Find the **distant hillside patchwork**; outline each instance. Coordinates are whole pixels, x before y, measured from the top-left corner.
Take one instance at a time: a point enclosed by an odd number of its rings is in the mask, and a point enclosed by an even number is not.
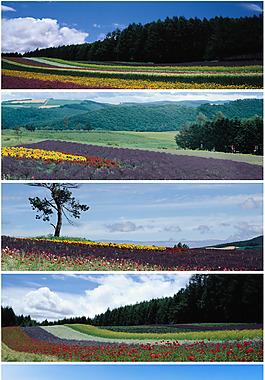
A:
[[[44,99],[33,101],[28,99],[17,101],[8,101],[2,102],[2,128],[12,128],[16,125],[23,127],[28,124],[37,128],[66,129],[72,129],[89,127],[89,129],[97,129],[113,131],[177,131],[183,123],[190,123],[196,121],[197,117],[200,113],[204,114],[208,119],[212,119],[218,112],[229,118],[249,118],[256,115],[263,117],[263,99],[247,99],[228,102],[223,103],[217,102],[213,104],[203,101],[166,102],[136,103],[106,104],[91,101]]]

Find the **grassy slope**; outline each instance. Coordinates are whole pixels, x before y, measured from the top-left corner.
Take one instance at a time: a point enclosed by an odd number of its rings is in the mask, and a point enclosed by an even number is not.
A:
[[[4,362],[56,362],[60,361],[56,358],[51,356],[45,355],[37,355],[23,352],[19,352],[11,349],[2,342],[1,343],[1,360]]]
[[[174,138],[177,132],[131,132],[127,131],[99,132],[60,132],[38,131],[31,132],[27,131],[23,131],[22,136],[19,142],[17,140],[13,130],[2,130],[2,146],[11,146],[28,143],[34,143],[46,140],[57,140],[90,144],[95,145],[143,149],[164,152],[174,154],[204,157],[210,157],[220,159],[226,159],[243,162],[261,164],[263,160],[262,156],[257,156],[241,154],[234,154],[214,152],[183,150],[177,150]]]
[[[238,241],[225,244],[219,244],[213,247],[219,248],[223,248],[229,246],[237,246],[241,248],[239,249],[253,249],[262,250],[263,248],[263,236],[259,236],[252,239],[247,240],[243,241]]]

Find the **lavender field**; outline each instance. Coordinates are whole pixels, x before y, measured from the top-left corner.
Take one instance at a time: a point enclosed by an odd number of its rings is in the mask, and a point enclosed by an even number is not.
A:
[[[118,165],[114,167],[107,167],[85,166],[80,163],[74,163],[67,161],[54,162],[56,161],[34,159],[34,156],[25,158],[7,156],[2,158],[2,179],[21,180],[110,180],[228,180],[261,180],[263,177],[263,170],[262,166],[229,160],[199,157],[185,155],[185,150],[182,155],[174,155],[166,153],[149,151],[134,149],[106,147],[59,141],[47,140],[38,143],[28,144],[23,144],[23,148],[39,149],[51,151],[55,154],[60,152],[77,155],[90,156],[95,156],[105,159],[115,161]]]

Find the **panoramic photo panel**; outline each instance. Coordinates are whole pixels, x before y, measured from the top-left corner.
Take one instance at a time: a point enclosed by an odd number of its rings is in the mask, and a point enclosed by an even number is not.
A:
[[[186,380],[193,380],[195,377],[199,380],[213,380],[211,379],[221,380],[225,378],[228,380],[233,380],[236,378],[243,380],[262,380],[263,369],[261,364],[251,364],[246,366],[233,364],[227,365],[218,364],[214,366],[210,364],[192,365],[186,365],[186,364],[174,366],[160,364],[153,366],[142,364],[136,366],[128,364],[120,365],[97,365],[75,366],[67,364],[63,365],[30,365],[32,364],[24,365],[19,364],[15,365],[4,365],[2,367],[2,380],[13,380],[17,378],[22,380],[48,380],[55,378],[59,380],[72,380],[75,376],[81,380],[89,378],[99,378],[102,380],[116,379],[121,380],[125,379],[130,380],[134,380],[136,377],[155,380],[160,380],[161,376],[165,376],[169,378],[176,376]]]
[[[263,87],[262,73],[263,69],[263,5],[262,1],[130,1],[15,1],[11,2],[3,1],[2,9],[2,89],[50,89],[180,89],[259,89]]]
[[[27,184],[2,183],[2,271],[41,271],[45,270],[64,271],[228,271],[262,271],[263,233],[263,185],[259,183],[202,183],[122,183],[36,183],[32,182]]]
[[[7,180],[262,180],[263,174],[263,96],[262,91],[214,91],[177,91],[130,91],[28,92],[12,91],[2,93],[2,179]]]
[[[262,328],[263,312],[263,276],[259,274],[169,274],[95,274],[55,275],[47,274],[2,274],[2,362],[14,360],[18,361],[113,362],[263,362],[263,332]]]

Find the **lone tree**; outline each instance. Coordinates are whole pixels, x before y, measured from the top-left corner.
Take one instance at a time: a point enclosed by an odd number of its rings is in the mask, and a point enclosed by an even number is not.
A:
[[[57,222],[56,227],[54,224],[50,223],[53,227],[55,231],[54,234],[55,237],[59,237],[62,225],[63,215],[72,226],[75,223],[69,217],[80,218],[81,211],[86,211],[90,208],[86,205],[82,205],[72,196],[72,192],[68,189],[73,189],[81,187],[77,184],[65,183],[57,184],[59,183],[35,183],[33,184],[29,184],[29,186],[33,186],[47,188],[50,192],[50,197],[41,199],[39,197],[29,198],[29,201],[33,209],[40,213],[36,215],[36,219],[43,219],[43,221],[50,221],[51,216],[55,211],[57,214]]]

